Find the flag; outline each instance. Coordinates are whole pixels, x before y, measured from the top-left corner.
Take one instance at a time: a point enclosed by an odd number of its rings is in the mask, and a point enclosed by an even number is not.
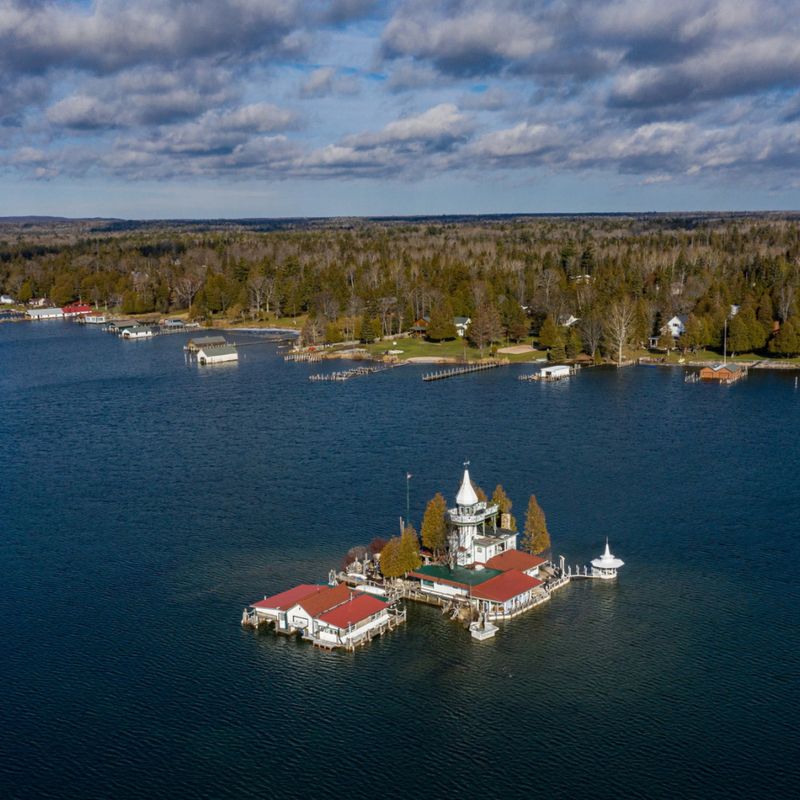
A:
[[[407,480],[409,480],[414,476],[409,472],[407,472],[406,477]]]

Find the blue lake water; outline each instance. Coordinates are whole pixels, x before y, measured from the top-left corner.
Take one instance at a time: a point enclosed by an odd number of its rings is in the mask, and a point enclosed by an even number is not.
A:
[[[755,372],[737,386],[685,385],[678,369],[585,370],[567,384],[541,385],[517,381],[518,366],[430,384],[411,366],[338,384],[309,383],[318,365],[285,364],[275,345],[244,346],[240,363],[200,369],[184,360],[182,335],[129,343],[87,327],[57,322],[0,325],[0,797],[134,798],[139,797],[482,797],[714,798],[787,796],[800,778],[798,605],[800,401],[793,374]],[[452,502],[466,457],[475,480],[489,492],[502,481],[521,521],[528,496],[535,492],[547,515],[555,553],[581,565],[601,552],[606,534],[625,565],[617,584],[572,583],[543,606],[503,627],[496,639],[479,644],[433,609],[411,605],[407,625],[354,654],[330,653],[238,625],[247,602],[302,581],[323,581],[351,545],[394,533],[405,510],[405,472],[411,470],[411,512],[417,526],[427,499],[440,489]]]

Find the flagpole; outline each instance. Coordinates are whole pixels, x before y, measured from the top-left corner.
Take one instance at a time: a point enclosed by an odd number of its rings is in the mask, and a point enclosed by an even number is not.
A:
[[[406,472],[406,501],[407,499],[406,507],[407,505],[406,525],[410,525],[410,480],[412,476],[407,470]]]

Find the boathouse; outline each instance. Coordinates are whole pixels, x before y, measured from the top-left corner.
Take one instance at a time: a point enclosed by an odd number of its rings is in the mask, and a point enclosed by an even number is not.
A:
[[[353,594],[347,584],[339,584],[333,587],[328,586],[318,587],[316,591],[298,600],[286,610],[286,622],[290,631],[301,630],[310,635],[314,635],[316,628],[315,618],[349,600]]]
[[[495,556],[486,562],[486,567],[493,569],[502,571],[517,570],[526,574],[532,577],[538,577],[540,568],[548,563],[547,559],[516,549],[510,549]]]
[[[125,339],[137,340],[140,339],[152,338],[154,334],[153,330],[148,327],[136,325],[137,326],[127,327],[122,330],[121,337]]]
[[[216,335],[218,336],[209,336],[194,338],[190,339],[186,344],[185,349],[191,352],[196,352],[205,347],[213,347],[227,345],[227,340],[222,336]]]
[[[555,381],[567,378],[571,375],[572,371],[571,367],[567,365],[549,365],[539,370],[539,379],[545,381]]]
[[[409,573],[409,577],[414,578],[420,581],[421,592],[443,598],[468,600],[473,588],[490,579],[503,574],[498,570],[485,568],[480,565],[471,569],[460,566],[450,567],[443,565],[424,565]]]
[[[198,362],[202,365],[209,365],[213,364],[238,361],[238,353],[234,345],[222,345],[220,346],[205,346],[197,350],[197,356]]]
[[[320,615],[317,619],[314,633],[311,638],[315,643],[330,646],[352,647],[369,638],[379,629],[388,627],[390,622],[390,605],[372,595],[362,593]]]
[[[745,373],[744,369],[741,364],[731,363],[717,363],[711,365],[702,367],[699,372],[699,376],[701,380],[717,381],[724,383],[732,383],[743,377]]]
[[[472,598],[477,601],[478,609],[487,615],[487,619],[495,619],[512,616],[525,610],[535,601],[534,594],[536,588],[542,585],[542,581],[515,569],[511,569],[491,578],[472,589]]]
[[[305,598],[317,593],[329,587],[310,584],[302,584],[293,588],[255,602],[250,605],[255,612],[258,620],[265,622],[274,622],[279,630],[288,630],[286,615],[287,610]]]
[[[72,304],[63,307],[62,311],[65,317],[78,317],[92,313],[92,307],[87,304]]]
[[[61,319],[65,316],[61,308],[49,307],[45,307],[43,308],[32,308],[27,310],[26,313],[27,317],[32,320]]]

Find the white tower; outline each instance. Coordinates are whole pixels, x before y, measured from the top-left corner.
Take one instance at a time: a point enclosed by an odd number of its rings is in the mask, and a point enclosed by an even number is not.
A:
[[[489,522],[489,534],[495,534],[495,519],[499,511],[498,505],[480,501],[473,487],[468,470],[465,466],[462,482],[456,497],[456,507],[448,510],[448,516],[451,526],[451,535],[450,549],[455,555],[454,562],[459,565],[471,564],[476,561],[484,562],[483,549],[479,558],[476,550],[476,539],[487,536],[487,522]]]

